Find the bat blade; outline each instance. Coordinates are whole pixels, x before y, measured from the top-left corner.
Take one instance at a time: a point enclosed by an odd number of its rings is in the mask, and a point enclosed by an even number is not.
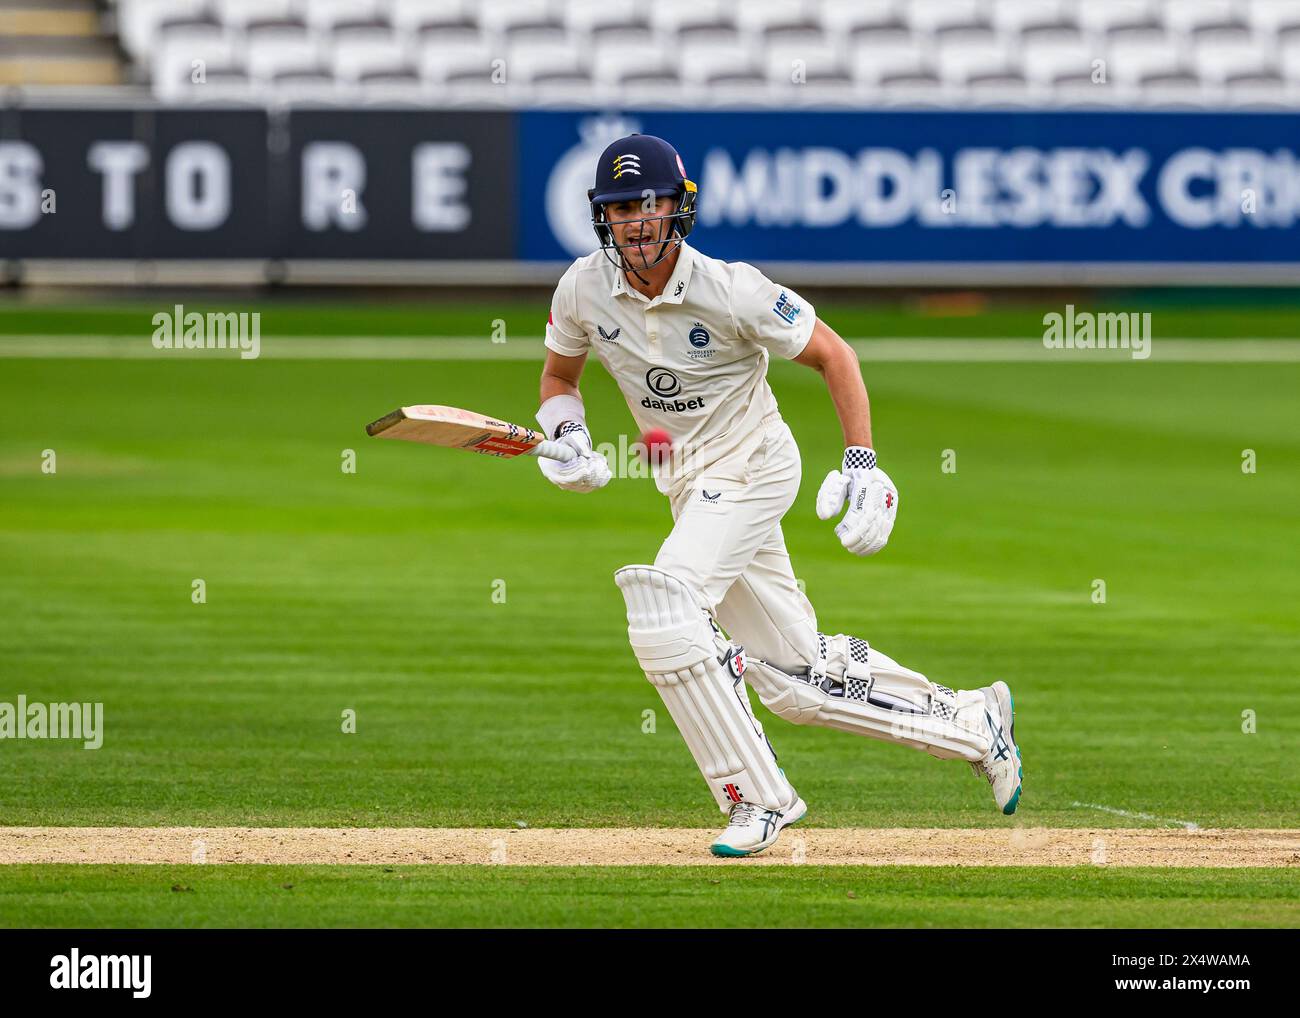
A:
[[[467,450],[503,458],[510,458],[534,452],[546,439],[540,431],[510,423],[472,411],[442,405],[415,405],[400,408],[367,425],[366,430],[371,437],[388,438]]]

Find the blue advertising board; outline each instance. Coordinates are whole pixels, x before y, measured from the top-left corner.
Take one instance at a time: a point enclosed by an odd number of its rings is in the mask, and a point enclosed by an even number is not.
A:
[[[825,112],[645,111],[611,115],[536,110],[518,115],[518,256],[525,261],[564,260],[595,249],[586,197],[599,153],[610,141],[634,131],[662,136],[676,146],[700,192],[696,245],[715,257],[753,261],[868,263],[1300,263],[1300,114],[1258,112]]]

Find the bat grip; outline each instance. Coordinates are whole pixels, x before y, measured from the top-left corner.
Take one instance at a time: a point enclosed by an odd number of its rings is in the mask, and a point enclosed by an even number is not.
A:
[[[577,454],[572,448],[556,441],[544,440],[533,449],[535,455],[544,457],[567,463],[575,459]]]

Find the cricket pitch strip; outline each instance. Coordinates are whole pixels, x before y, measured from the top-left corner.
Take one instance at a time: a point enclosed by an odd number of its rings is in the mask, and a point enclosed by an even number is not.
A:
[[[84,863],[89,864],[434,864],[571,866],[670,865],[1054,866],[1261,867],[1300,866],[1300,829],[1075,829],[1022,827],[982,829],[788,829],[773,848],[751,859],[714,859],[707,850],[714,832],[706,829],[650,828],[517,829],[494,828],[0,827],[0,864]]]

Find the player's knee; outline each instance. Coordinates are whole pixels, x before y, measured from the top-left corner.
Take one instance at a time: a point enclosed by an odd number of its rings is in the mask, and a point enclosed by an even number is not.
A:
[[[670,576],[689,590],[696,603],[704,610],[712,614],[716,607],[716,598],[711,594],[709,578],[702,574],[698,567],[689,562],[661,550],[652,568]]]
[[[615,581],[624,595],[627,611],[629,641],[643,668],[653,682],[657,676],[682,674],[699,663],[716,657],[715,632],[689,584],[680,577],[654,566],[636,564],[623,567],[615,572]]]
[[[790,659],[788,663],[793,669],[814,667],[819,658],[818,645],[821,634],[817,632],[815,618],[807,617],[797,623],[783,628],[780,632],[781,639],[788,649],[784,649],[784,656]],[[774,655],[770,660],[781,660]]]
[[[690,608],[708,611],[696,583],[690,573],[671,568],[656,561],[655,565],[629,564],[615,571],[614,577],[627,602],[630,622],[634,611],[642,614],[647,604],[653,604],[673,615]]]
[[[822,699],[813,695],[811,687],[793,678],[782,670],[763,661],[750,659],[748,679],[764,706],[778,717],[795,724],[809,724],[814,722],[820,709]]]

